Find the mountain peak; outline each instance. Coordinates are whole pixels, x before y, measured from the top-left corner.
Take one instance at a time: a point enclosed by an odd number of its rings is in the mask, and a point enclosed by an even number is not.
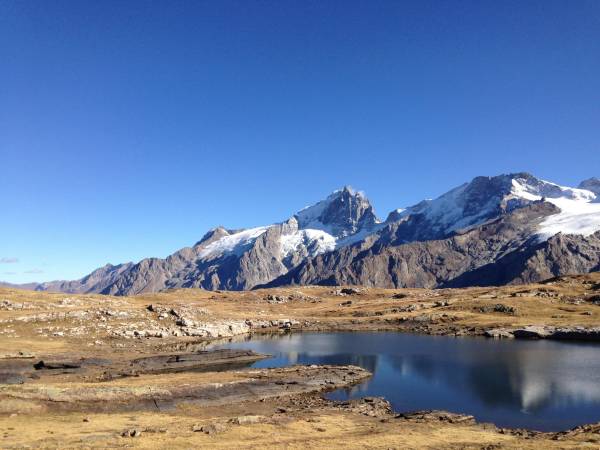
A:
[[[463,184],[432,200],[425,200],[404,210],[392,212],[387,221],[397,221],[412,215],[422,215],[428,222],[432,230],[442,236],[446,235],[459,229],[475,225],[497,216],[546,197],[554,198],[559,197],[580,198],[584,191],[564,187],[542,180],[527,172],[518,172],[493,176],[477,176],[469,182]]]
[[[590,191],[599,196],[600,196],[600,179],[596,177],[592,177],[581,182],[578,187],[580,189],[584,189]]]
[[[223,237],[231,234],[231,230],[228,230],[222,226],[218,226],[213,228],[206,233],[194,246],[197,246],[201,244],[208,244]]]
[[[344,195],[362,198],[367,199],[366,194],[365,196],[364,192],[355,190],[352,186],[348,185],[345,185],[340,189],[333,191],[333,193],[329,196],[333,196],[337,194],[340,195]]]
[[[302,210],[285,222],[239,230],[217,227],[209,231],[195,246],[183,248],[164,259],[152,258],[116,266],[107,265],[78,280],[33,284],[31,289],[67,292],[92,292],[115,295],[127,295],[178,287],[201,287],[205,289],[248,289],[268,283],[280,284],[285,282],[354,284],[359,282],[377,286],[443,286],[464,276],[471,277],[471,283],[495,283],[498,278],[478,278],[492,264],[497,264],[498,272],[506,274],[506,260],[512,265],[519,261],[529,268],[532,246],[545,245],[559,246],[557,251],[536,253],[533,272],[516,268],[517,278],[505,281],[517,281],[523,276],[536,280],[547,274],[560,274],[579,266],[582,271],[597,270],[600,259],[597,250],[600,240],[600,179],[594,178],[583,181],[578,188],[565,187],[538,178],[525,171],[494,176],[478,176],[432,200],[425,200],[408,208],[393,210],[385,223],[380,223],[366,195],[347,185],[333,192],[323,200]],[[561,266],[551,259],[545,261],[538,258],[552,258],[556,255],[570,255],[568,261]]]
[[[372,206],[364,193],[355,190],[349,186],[345,186],[335,191],[323,200],[298,212],[295,216],[300,229],[316,229],[323,230],[336,237],[344,237],[353,234],[362,229],[374,226],[378,221]]]

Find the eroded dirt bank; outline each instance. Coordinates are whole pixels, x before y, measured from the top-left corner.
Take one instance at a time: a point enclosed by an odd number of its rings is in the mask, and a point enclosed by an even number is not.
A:
[[[183,290],[132,297],[111,297],[0,290],[0,448],[46,447],[237,448],[246,447],[341,448],[600,448],[600,426],[590,425],[563,433],[537,433],[521,430],[501,430],[492,425],[478,424],[470,417],[438,412],[395,415],[383,399],[371,399],[342,403],[322,400],[321,392],[358,383],[370,374],[360,367],[300,366],[281,369],[247,369],[251,363],[267,356],[247,351],[222,350],[206,351],[208,341],[260,332],[286,332],[290,330],[394,330],[447,335],[485,335],[503,338],[598,339],[600,320],[600,274],[555,279],[531,286],[442,290],[309,287],[243,292],[214,292]]]

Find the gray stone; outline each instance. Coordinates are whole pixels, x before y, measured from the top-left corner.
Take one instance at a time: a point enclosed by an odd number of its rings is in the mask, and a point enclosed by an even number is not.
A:
[[[498,329],[494,329],[486,330],[484,334],[487,337],[499,339],[511,339],[515,337],[513,333],[509,330],[500,328]]]
[[[553,334],[554,330],[548,327],[536,326],[527,326],[527,327],[516,329],[511,332],[515,338],[526,339],[542,339],[547,338]]]
[[[261,422],[265,421],[265,417],[264,416],[254,415],[244,415],[246,416],[241,416],[231,419],[230,422],[239,425],[244,425],[261,423]]]

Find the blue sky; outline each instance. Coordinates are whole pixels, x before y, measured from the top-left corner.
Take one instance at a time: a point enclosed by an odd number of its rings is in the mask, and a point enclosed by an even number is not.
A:
[[[247,227],[280,221],[346,183],[366,192],[380,215],[443,192],[475,176],[524,170],[566,185],[600,173],[600,2],[595,0],[439,1],[177,1],[20,1],[0,0],[0,201],[0,280],[15,282],[78,278],[100,265],[165,255],[197,241],[212,226]]]

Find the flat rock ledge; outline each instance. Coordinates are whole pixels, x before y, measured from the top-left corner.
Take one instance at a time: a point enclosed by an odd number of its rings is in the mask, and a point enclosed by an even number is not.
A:
[[[487,337],[502,339],[503,338],[532,339],[576,340],[587,341],[600,341],[600,327],[587,328],[585,327],[563,327],[541,326],[532,325],[520,328],[499,328],[486,330],[484,334]]]
[[[47,384],[29,385],[0,385],[0,403],[8,403],[14,401],[34,403],[37,408],[58,407],[62,410],[97,411],[111,411],[123,409],[136,409],[135,404],[144,409],[144,403],[151,401],[158,409],[158,404],[174,404],[184,401],[191,401],[200,406],[216,406],[246,401],[308,393],[316,393],[353,385],[371,377],[371,372],[356,366],[310,365],[312,366],[295,366],[273,369],[249,369],[233,372],[241,377],[237,380],[228,382],[169,384],[150,384],[86,383],[75,386]]]

